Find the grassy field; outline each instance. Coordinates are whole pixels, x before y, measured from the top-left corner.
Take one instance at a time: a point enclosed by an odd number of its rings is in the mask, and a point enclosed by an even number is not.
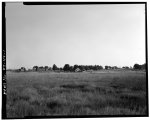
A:
[[[7,72],[7,117],[16,117],[20,118],[26,116],[43,116],[64,115],[62,116],[69,115],[146,115],[147,111],[146,96],[146,72],[124,71],[102,71],[100,72],[94,72],[90,73],[86,72],[78,73],[66,73],[44,72],[22,72],[18,73],[12,72]]]

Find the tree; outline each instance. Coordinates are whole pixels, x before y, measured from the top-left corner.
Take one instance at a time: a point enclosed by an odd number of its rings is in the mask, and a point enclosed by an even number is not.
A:
[[[63,68],[64,71],[70,71],[70,65],[69,64],[65,64]]]
[[[97,70],[97,66],[95,66],[97,65],[93,66],[93,70]]]
[[[129,69],[129,67],[127,66],[125,66],[125,69]]]
[[[71,71],[73,71],[73,66],[70,66],[69,71],[73,72]]]
[[[141,69],[146,69],[146,63],[142,65],[141,64]]]
[[[122,68],[125,69],[124,65]]]
[[[101,66],[99,66],[99,70],[103,69],[103,67]]]
[[[93,70],[93,66],[91,65],[89,65],[90,70]]]
[[[78,67],[78,65],[74,65],[73,70],[76,70]]]
[[[38,66],[34,66],[33,69],[33,70],[37,71],[38,70]]]
[[[21,70],[22,71],[26,71],[26,68],[25,67],[21,67],[20,71]]]
[[[136,69],[141,69],[141,66],[138,64],[134,64],[133,68]]]
[[[80,65],[77,67],[82,71],[83,71],[83,67],[84,66]]]
[[[50,68],[49,66],[48,70],[52,70],[51,66]]]
[[[45,68],[45,71],[48,70],[48,66],[43,67]]]
[[[107,70],[109,66],[105,66],[106,71]]]
[[[114,69],[118,69],[118,67],[116,66],[114,66]]]
[[[55,70],[57,70],[57,66],[54,64],[52,69]]]
[[[64,69],[60,67],[61,72],[62,70]]]
[[[146,63],[141,65],[137,64],[134,64],[133,68],[136,69],[140,69],[138,70],[145,69],[146,69]]]
[[[39,69],[43,69],[45,67],[41,66],[40,65]]]
[[[84,68],[86,69],[84,70],[89,70],[89,66],[86,65]]]
[[[112,69],[112,67],[110,66],[107,67],[110,69]]]

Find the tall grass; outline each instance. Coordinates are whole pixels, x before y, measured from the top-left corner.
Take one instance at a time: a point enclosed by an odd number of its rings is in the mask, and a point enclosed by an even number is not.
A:
[[[10,73],[12,72],[7,73],[7,117],[11,118],[15,117],[22,118],[26,116],[38,116],[61,115],[146,115],[147,111],[146,96],[146,77],[145,73],[138,73],[131,71],[133,72],[127,72],[91,73],[47,73],[30,72],[24,73],[25,72],[19,73]]]

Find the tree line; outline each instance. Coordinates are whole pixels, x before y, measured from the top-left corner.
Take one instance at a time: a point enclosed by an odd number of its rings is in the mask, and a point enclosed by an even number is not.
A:
[[[49,66],[42,67],[41,65],[41,67],[35,66],[34,65],[33,70],[38,71],[40,69],[42,69],[46,71],[47,70],[52,70],[57,71],[55,70],[59,70],[63,71],[61,70],[65,71],[69,71],[73,72],[74,71],[78,68],[82,71],[91,70],[99,70],[103,69],[103,67],[99,65],[77,65],[77,64],[73,66],[69,65],[70,64],[65,64],[64,67],[60,67],[60,68],[55,65],[55,64],[51,67],[47,67]]]
[[[137,70],[141,70],[146,69],[146,63],[141,65],[137,64],[134,64],[133,68]]]
[[[107,66],[109,65],[104,66],[104,69],[103,66],[99,65],[78,65],[76,64],[72,66],[68,64],[65,64],[64,67],[57,67],[56,63],[55,65],[54,63],[52,67],[44,66],[33,66],[33,68],[29,70],[32,71],[46,71],[51,70],[56,71],[60,71],[73,72],[77,70],[78,69],[79,71],[83,71],[94,70],[94,71],[99,70],[106,69],[104,70],[117,69],[125,69],[140,70],[145,70],[146,68],[146,63],[141,65],[136,63],[136,64],[133,65],[133,67],[124,66],[121,68],[120,68],[116,66]],[[16,71],[27,71],[25,67],[21,67],[21,68]]]
[[[116,66],[108,66],[106,65],[103,69],[103,66],[99,65],[78,65],[76,64],[72,66],[68,64],[65,64],[64,67],[59,67],[61,68],[57,67],[56,63],[55,65],[54,63],[52,67],[44,66],[46,67],[40,66],[42,67],[35,66],[32,68],[36,71],[40,70],[38,69],[46,70],[44,71],[48,70],[52,70],[56,71],[58,70],[62,71],[66,71],[70,72],[68,71],[72,72],[76,70],[77,68],[81,70],[81,71],[94,70],[94,71],[98,70],[107,69],[105,70],[114,69],[134,69],[139,70],[146,69],[146,63],[141,65],[137,64],[133,64],[135,65],[133,67],[129,66],[131,67],[125,66],[124,66],[121,68],[120,68]]]

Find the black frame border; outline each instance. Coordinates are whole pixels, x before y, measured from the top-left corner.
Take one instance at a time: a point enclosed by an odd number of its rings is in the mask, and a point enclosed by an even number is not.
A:
[[[147,39],[148,41],[147,26],[147,2],[23,2],[24,5],[105,5],[103,4],[107,5],[124,4],[145,4],[145,46],[146,68],[146,81],[147,87],[146,85],[147,93],[146,97],[147,99],[147,114],[145,115],[77,115],[71,115],[66,116],[62,115],[58,116],[28,116],[24,118],[7,118],[6,111],[6,93],[7,88],[6,79],[6,21],[5,12],[6,2],[2,2],[2,110],[2,119],[35,119],[52,118],[102,118],[119,117],[149,117],[149,104],[148,87],[148,44]]]
[[[2,2],[2,107],[1,111],[2,109],[1,115],[2,113],[2,118],[6,118],[6,84],[7,86],[6,81],[6,25],[5,10],[5,4],[6,6],[5,2]]]

